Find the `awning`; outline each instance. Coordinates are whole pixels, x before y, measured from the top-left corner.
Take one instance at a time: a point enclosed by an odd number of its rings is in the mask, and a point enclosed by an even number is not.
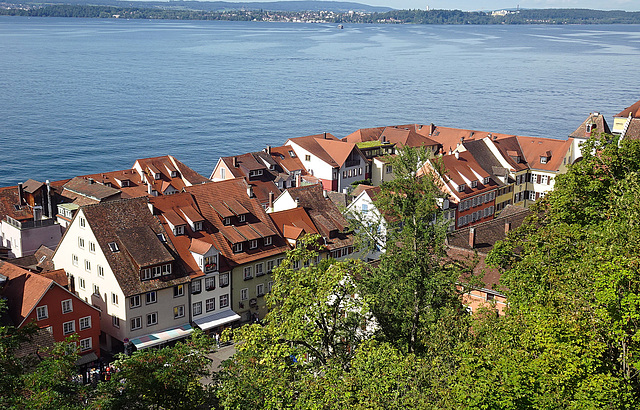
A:
[[[98,360],[98,358],[95,352],[91,352],[81,357],[76,361],[76,366],[82,366]]]
[[[130,342],[134,344],[137,349],[141,349],[146,348],[177,339],[186,337],[194,331],[190,324],[185,324],[185,325],[178,327],[165,330],[160,332],[154,333],[137,338],[131,339]]]
[[[239,318],[241,317],[232,310],[230,309],[225,311],[216,313],[193,321],[203,330],[205,330],[228,323],[241,319]]]

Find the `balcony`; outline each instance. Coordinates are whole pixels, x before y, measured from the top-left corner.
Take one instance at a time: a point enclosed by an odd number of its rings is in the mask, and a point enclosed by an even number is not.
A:
[[[7,215],[6,218],[6,222],[12,226],[19,229],[26,229],[40,227],[50,226],[55,224],[55,220],[50,218],[38,220],[37,221],[33,220],[29,220],[27,221],[21,222]]]
[[[355,159],[357,160],[347,160],[345,163],[345,167],[352,167],[359,166],[361,163],[360,159]]]

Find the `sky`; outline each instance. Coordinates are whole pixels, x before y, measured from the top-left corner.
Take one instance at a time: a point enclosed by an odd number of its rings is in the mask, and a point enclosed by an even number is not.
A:
[[[615,10],[640,11],[640,0],[609,0],[605,1],[599,0],[455,0],[451,1],[443,0],[344,0],[376,6],[385,6],[400,9],[426,9],[428,5],[432,9],[457,9],[466,11],[487,10],[497,10],[507,8],[515,8],[519,5],[522,8],[583,8],[607,10]],[[272,0],[247,0],[250,1],[274,1]],[[226,0],[229,1],[241,1],[239,0]]]

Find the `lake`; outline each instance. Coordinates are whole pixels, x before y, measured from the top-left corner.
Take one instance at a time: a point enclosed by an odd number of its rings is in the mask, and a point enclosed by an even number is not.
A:
[[[130,168],[136,159],[169,154],[208,177],[219,157],[263,149],[267,145],[282,145],[287,138],[329,132],[340,138],[360,128],[411,123],[422,123],[523,135],[565,138],[593,111],[603,112],[612,125],[611,116],[640,99],[638,72],[640,64],[640,25],[582,26],[464,26],[346,25],[342,31],[332,24],[319,24],[0,17],[0,187],[29,179],[56,180],[85,174]]]

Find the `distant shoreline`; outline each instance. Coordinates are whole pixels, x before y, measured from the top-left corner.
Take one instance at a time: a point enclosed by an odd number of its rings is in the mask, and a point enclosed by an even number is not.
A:
[[[457,10],[396,10],[380,13],[320,11],[303,11],[231,10],[220,11],[198,10],[182,8],[142,7],[124,7],[105,5],[79,5],[61,4],[55,5],[21,4],[19,5],[8,5],[0,9],[0,15],[34,17],[70,17],[81,18],[175,20],[285,22],[347,24],[408,24],[431,25],[567,25],[640,24],[640,12],[606,11],[583,9],[537,9],[491,12],[465,12]]]

